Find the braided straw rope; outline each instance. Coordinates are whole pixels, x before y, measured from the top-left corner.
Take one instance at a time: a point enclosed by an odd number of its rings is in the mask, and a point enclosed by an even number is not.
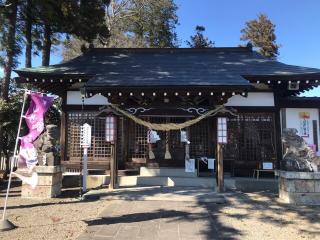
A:
[[[145,121],[121,109],[115,105],[114,104],[110,104],[110,105],[113,109],[127,117],[132,120],[138,124],[142,125],[150,129],[161,131],[179,130],[185,128],[186,128],[199,122],[203,119],[207,117],[216,115],[220,112],[227,112],[231,113],[229,110],[225,109],[226,108],[222,105],[217,106],[217,108],[210,110],[197,118],[186,121],[187,122],[176,124],[178,123],[163,123],[165,124],[152,123]]]

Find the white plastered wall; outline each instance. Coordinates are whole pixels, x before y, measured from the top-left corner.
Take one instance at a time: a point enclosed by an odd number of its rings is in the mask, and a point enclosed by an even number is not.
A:
[[[272,92],[251,92],[250,94],[249,92],[247,97],[243,97],[239,95],[232,96],[228,101],[226,105],[227,106],[248,106],[246,107],[255,106],[274,106],[274,96]],[[68,91],[67,94],[67,105],[80,105],[82,104],[80,91]],[[95,96],[89,98],[85,98],[85,100],[84,104],[87,105],[104,105],[109,102],[108,101],[106,97],[99,95],[93,95]]]
[[[67,105],[81,105],[82,103],[80,91],[68,91],[67,94]],[[86,97],[84,100],[84,104],[87,105],[104,105],[108,103],[108,102],[107,98],[101,95],[95,95],[87,99]]]
[[[238,95],[232,96],[228,101],[226,105],[227,106],[231,106],[238,107],[236,106],[242,107],[265,106],[269,107],[274,106],[274,94],[271,92],[249,92],[247,97],[245,97]]]
[[[298,130],[298,132],[299,136],[301,132],[300,127],[300,123],[299,112],[307,112],[310,114],[309,125],[309,136],[307,137],[303,137],[308,144],[314,144],[313,129],[312,121],[315,120],[317,121],[317,126],[318,134],[317,132],[318,140],[318,149],[320,149],[319,146],[319,139],[320,141],[319,134],[319,109],[315,108],[287,108],[285,109],[286,119],[286,128],[294,128]],[[320,152],[318,150],[318,156]]]

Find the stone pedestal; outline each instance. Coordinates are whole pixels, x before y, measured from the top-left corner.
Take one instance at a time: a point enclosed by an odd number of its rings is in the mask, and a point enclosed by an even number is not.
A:
[[[44,199],[47,198],[51,198],[59,196],[61,192],[62,182],[62,174],[65,170],[63,166],[59,165],[60,166],[36,166],[35,169],[38,175],[38,183],[34,190],[32,189],[30,185],[26,184],[22,184],[21,197],[24,198],[40,198]]]
[[[301,205],[320,205],[320,172],[299,172],[279,171],[279,197],[283,202]]]

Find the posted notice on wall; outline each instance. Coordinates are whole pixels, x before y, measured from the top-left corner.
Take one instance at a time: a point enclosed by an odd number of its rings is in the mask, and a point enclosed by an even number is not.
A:
[[[272,170],[273,168],[273,163],[271,162],[263,162],[262,169],[265,170]]]
[[[195,159],[188,159],[190,160],[185,160],[185,172],[195,172]]]
[[[207,159],[208,165],[208,169],[213,169],[214,171],[215,167],[215,159],[211,158],[209,158]]]

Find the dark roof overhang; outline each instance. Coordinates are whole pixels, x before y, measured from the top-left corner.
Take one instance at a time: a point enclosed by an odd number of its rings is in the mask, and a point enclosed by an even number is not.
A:
[[[282,108],[320,108],[320,97],[287,97],[285,98],[279,98],[278,102],[278,106]]]
[[[259,84],[263,84],[268,86],[275,91],[280,92],[285,96],[295,96],[319,86],[320,82],[320,71],[315,73],[297,74],[289,74],[267,75],[243,75],[244,78],[250,81],[251,84],[255,85]],[[290,83],[299,83],[299,89],[290,91],[288,87]]]

